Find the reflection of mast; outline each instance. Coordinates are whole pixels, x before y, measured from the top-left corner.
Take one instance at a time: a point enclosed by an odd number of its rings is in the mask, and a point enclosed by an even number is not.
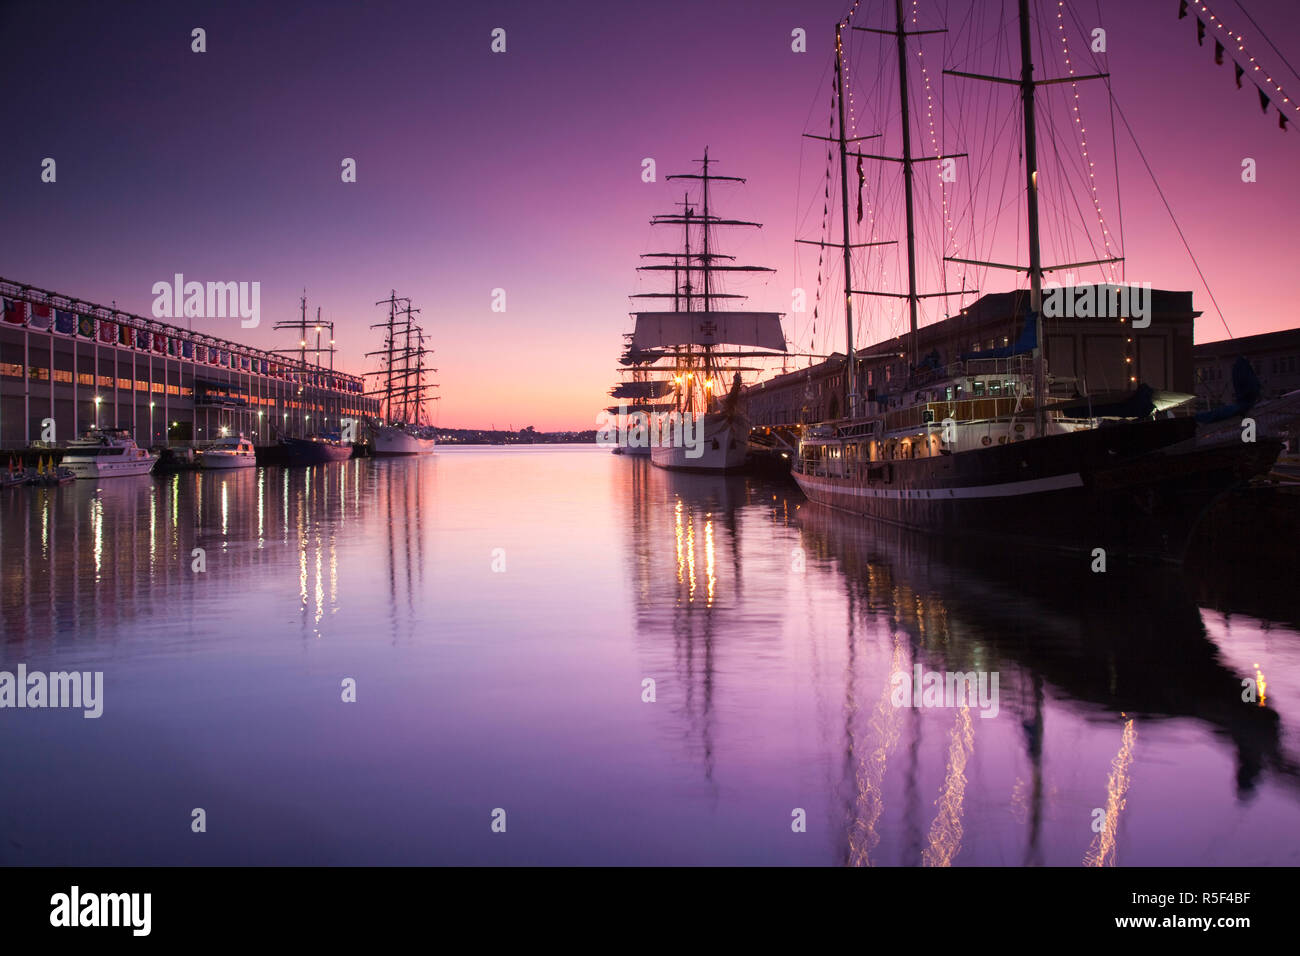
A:
[[[1042,677],[1033,672],[1029,682],[1032,687],[1033,699],[1033,717],[1022,721],[1032,772],[1031,792],[1028,810],[1029,834],[1025,855],[1025,865],[1043,865],[1042,850],[1039,844],[1043,815],[1044,778],[1042,752],[1044,729],[1043,705],[1044,697]]]

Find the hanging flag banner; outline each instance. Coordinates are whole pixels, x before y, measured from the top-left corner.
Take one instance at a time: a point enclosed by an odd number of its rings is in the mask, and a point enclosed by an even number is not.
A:
[[[165,354],[167,346],[167,337],[161,333],[153,333],[153,350],[156,352]]]
[[[150,349],[151,337],[149,331],[139,328],[136,332],[136,347],[138,350],[147,351]]]
[[[858,188],[857,205],[857,223],[861,223],[863,216],[863,188],[865,181],[865,176],[862,157],[858,155],[857,160]]]
[[[194,344],[190,341],[187,340],[182,343],[182,357],[189,359],[189,358],[193,358],[194,352]]]
[[[115,323],[108,321],[101,320],[99,323],[99,337],[100,341],[110,344],[116,344],[118,338],[117,333],[117,327]]]
[[[56,309],[54,331],[60,334],[73,335],[76,333],[76,315],[71,312]]]
[[[88,338],[94,338],[96,327],[96,321],[92,316],[80,315],[78,319],[77,331],[80,336]]]
[[[208,360],[207,354],[208,350],[205,345],[197,345],[195,348],[195,358],[196,362],[206,363]]]
[[[27,324],[32,328],[44,331],[50,329],[53,321],[53,310],[51,306],[47,305],[38,305],[34,303],[30,305],[30,316]]]
[[[1272,98],[1259,83],[1255,83],[1262,113],[1267,114],[1270,106],[1275,106],[1279,116],[1278,127],[1285,132],[1288,120],[1287,111],[1297,108],[1292,97],[1288,96],[1279,83],[1246,51],[1244,37],[1230,28],[1225,22],[1214,14],[1203,0],[1197,0],[1198,11],[1206,16],[1218,31],[1223,31],[1235,45],[1235,49],[1248,61],[1249,66],[1244,66],[1233,56],[1234,82],[1238,90],[1243,88],[1243,78],[1249,68],[1256,77],[1262,77],[1265,83],[1275,94]],[[1214,49],[1214,60],[1217,65],[1225,65],[1227,49],[1219,38],[1215,36]],[[1208,30],[1207,21],[1201,16],[1196,16],[1198,46],[1203,46]],[[1188,17],[1189,0],[1179,0],[1178,20]]]
[[[26,303],[16,300],[11,300],[7,298],[4,301],[4,311],[3,318],[4,322],[12,324],[21,325],[25,323],[26,319]]]

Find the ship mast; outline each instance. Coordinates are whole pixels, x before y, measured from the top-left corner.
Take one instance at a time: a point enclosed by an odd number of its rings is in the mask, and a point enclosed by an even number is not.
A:
[[[848,141],[845,128],[842,23],[837,23],[835,46],[836,53],[835,74],[838,116],[842,219],[846,350],[845,380],[846,392],[845,415],[850,418],[857,418],[857,399],[852,304],[851,259],[847,167]]]
[[[674,312],[703,313],[702,327],[721,328],[728,312],[713,316],[715,299],[745,299],[742,294],[714,291],[713,272],[775,272],[770,267],[718,264],[718,260],[734,260],[734,256],[719,254],[711,250],[710,229],[715,226],[760,227],[761,223],[717,217],[710,209],[710,183],[718,181],[745,183],[745,178],[712,174],[708,169],[718,161],[710,158],[706,147],[700,173],[668,175],[667,180],[697,180],[701,182],[702,213],[695,213],[688,194],[684,197],[682,213],[653,216],[651,225],[679,225],[683,227],[683,251],[643,254],[642,258],[672,258],[671,264],[639,265],[638,271],[671,271],[675,277],[673,293],[643,293],[633,297],[673,298]],[[705,413],[717,395],[712,393],[713,375],[721,369],[716,360],[721,357],[714,349],[722,340],[710,343],[691,339],[674,342],[659,342],[658,346],[672,351],[656,353],[655,358],[673,358],[678,374],[689,373],[675,391],[678,410],[686,411],[695,406]],[[701,252],[692,252],[691,226],[701,228]],[[695,357],[702,358],[701,368],[705,374],[704,382],[696,384]],[[691,280],[696,269],[702,276],[702,287],[698,292]],[[753,313],[764,323],[771,319],[779,320],[775,313]],[[652,318],[666,313],[635,313]],[[741,344],[748,344],[748,336],[758,334],[749,331]],[[702,309],[695,308],[697,301],[702,303]]]
[[[1027,269],[1020,266],[951,257],[945,257],[945,261],[1028,272],[1030,289],[1030,308],[1035,324],[1035,343],[1032,355],[1033,369],[1033,390],[1036,438],[1046,435],[1046,373],[1042,313],[1042,274],[1053,269],[1080,268],[1122,261],[1122,257],[1110,257],[1097,260],[1056,265],[1045,271],[1041,258],[1038,191],[1038,168],[1036,148],[1035,93],[1036,86],[1109,78],[1109,73],[1077,75],[1035,80],[1033,73],[1029,0],[1018,0],[1018,12],[1021,68],[1019,79],[949,70],[942,71],[949,75],[1018,86],[1021,94],[1023,121],[1023,141],[1026,177],[1027,236],[1029,261]]]
[[[1028,0],[1019,0],[1019,22],[1021,61],[1021,73],[1020,82],[1023,105],[1024,139],[1027,192],[1027,217],[1030,295],[1030,307],[1035,317],[1035,343],[1033,352],[1034,380],[1035,430],[1037,438],[1046,433],[1045,402],[1045,369],[1043,361],[1043,328],[1041,305],[1042,270],[1039,233],[1038,172],[1036,152],[1035,103]]]
[[[908,278],[908,297],[912,354],[911,366],[916,368],[918,356],[918,301],[916,281],[914,211],[913,186],[913,161],[911,143],[906,36],[902,0],[895,0],[902,138],[902,162],[904,178]]]

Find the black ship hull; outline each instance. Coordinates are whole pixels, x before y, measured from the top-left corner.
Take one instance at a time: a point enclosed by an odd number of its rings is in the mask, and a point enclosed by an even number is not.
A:
[[[877,462],[800,464],[793,475],[810,501],[909,528],[955,536],[995,539],[1064,551],[1089,553],[1097,548],[1135,558],[1181,561],[1194,529],[1210,503],[1227,490],[1268,469],[1282,448],[1276,439],[1197,445],[1194,420],[1181,418],[1114,425],[948,455]],[[854,474],[833,474],[837,468]]]
[[[320,440],[289,438],[281,438],[281,445],[284,450],[286,463],[290,465],[308,465],[347,460],[352,456],[353,449],[350,445]]]

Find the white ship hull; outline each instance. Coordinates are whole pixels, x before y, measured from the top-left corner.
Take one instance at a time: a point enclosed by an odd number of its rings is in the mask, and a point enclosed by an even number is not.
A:
[[[423,455],[432,453],[436,443],[434,438],[420,438],[396,427],[388,426],[379,426],[374,429],[374,456],[400,456]]]
[[[694,449],[684,445],[655,447],[650,449],[650,457],[655,466],[673,470],[721,473],[739,469],[744,466],[748,455],[748,423],[740,416],[731,421],[721,414],[711,413],[703,417],[703,439]]]
[[[256,467],[256,454],[248,454],[214,453],[210,451],[205,451],[200,455],[199,460],[200,467],[206,470],[223,470]]]
[[[60,464],[72,471],[78,479],[94,479],[149,474],[152,469],[157,457],[146,453],[142,457],[113,459],[106,458],[102,460],[88,459],[65,458]]]

